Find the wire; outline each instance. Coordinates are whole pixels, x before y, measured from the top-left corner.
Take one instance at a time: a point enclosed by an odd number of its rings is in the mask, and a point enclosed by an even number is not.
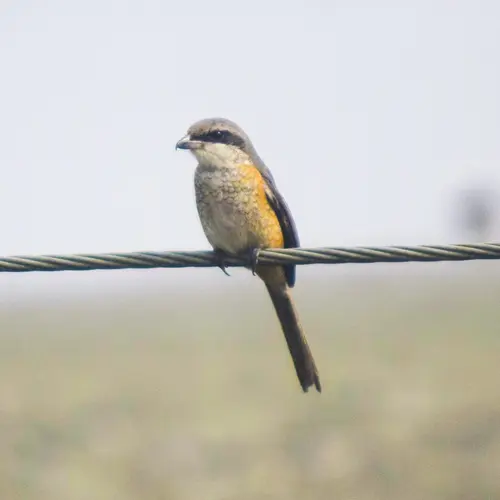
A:
[[[500,243],[482,243],[478,244],[402,246],[380,247],[335,247],[262,250],[259,254],[259,264],[292,264],[296,265],[325,264],[364,263],[459,261],[472,260],[500,259]],[[103,269],[173,268],[200,267],[213,267],[218,265],[213,252],[203,251],[168,252],[145,252],[61,255],[16,256],[0,258],[0,272],[65,271],[85,271]],[[228,257],[225,263],[228,267],[249,265],[248,261],[243,259]]]

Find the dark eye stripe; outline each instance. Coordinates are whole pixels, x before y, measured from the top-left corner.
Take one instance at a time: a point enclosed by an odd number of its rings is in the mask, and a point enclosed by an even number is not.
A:
[[[192,136],[192,139],[197,140],[201,140],[207,142],[226,144],[235,145],[233,146],[241,147],[244,145],[244,141],[238,136],[229,131],[225,130],[213,130],[208,132]]]

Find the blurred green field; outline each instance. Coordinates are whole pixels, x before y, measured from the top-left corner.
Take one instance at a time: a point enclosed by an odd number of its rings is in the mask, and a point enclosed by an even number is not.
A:
[[[500,281],[492,263],[480,272],[437,276],[351,276],[301,279],[294,295],[321,373],[324,393],[301,393],[273,310],[259,282],[237,276],[190,293],[173,288],[116,298],[111,296],[76,304],[28,303],[0,311],[0,498],[44,500],[101,499],[270,499],[403,500],[500,499]]]

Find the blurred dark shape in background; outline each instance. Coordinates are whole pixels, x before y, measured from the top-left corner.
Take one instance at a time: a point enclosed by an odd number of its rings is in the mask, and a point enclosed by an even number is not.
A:
[[[469,186],[460,190],[457,195],[454,204],[454,225],[458,234],[459,239],[463,239],[475,241],[492,241],[495,237],[499,227],[498,206],[499,191],[483,182],[483,186]]]

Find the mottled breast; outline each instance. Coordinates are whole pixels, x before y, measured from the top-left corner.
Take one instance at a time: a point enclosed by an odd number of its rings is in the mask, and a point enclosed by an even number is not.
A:
[[[198,165],[195,174],[195,189],[197,206],[203,229],[211,245],[230,254],[241,254],[253,248],[278,247],[283,247],[283,239],[281,229],[276,215],[267,200],[265,183],[259,171],[251,164],[242,164],[237,166],[229,167]]]

